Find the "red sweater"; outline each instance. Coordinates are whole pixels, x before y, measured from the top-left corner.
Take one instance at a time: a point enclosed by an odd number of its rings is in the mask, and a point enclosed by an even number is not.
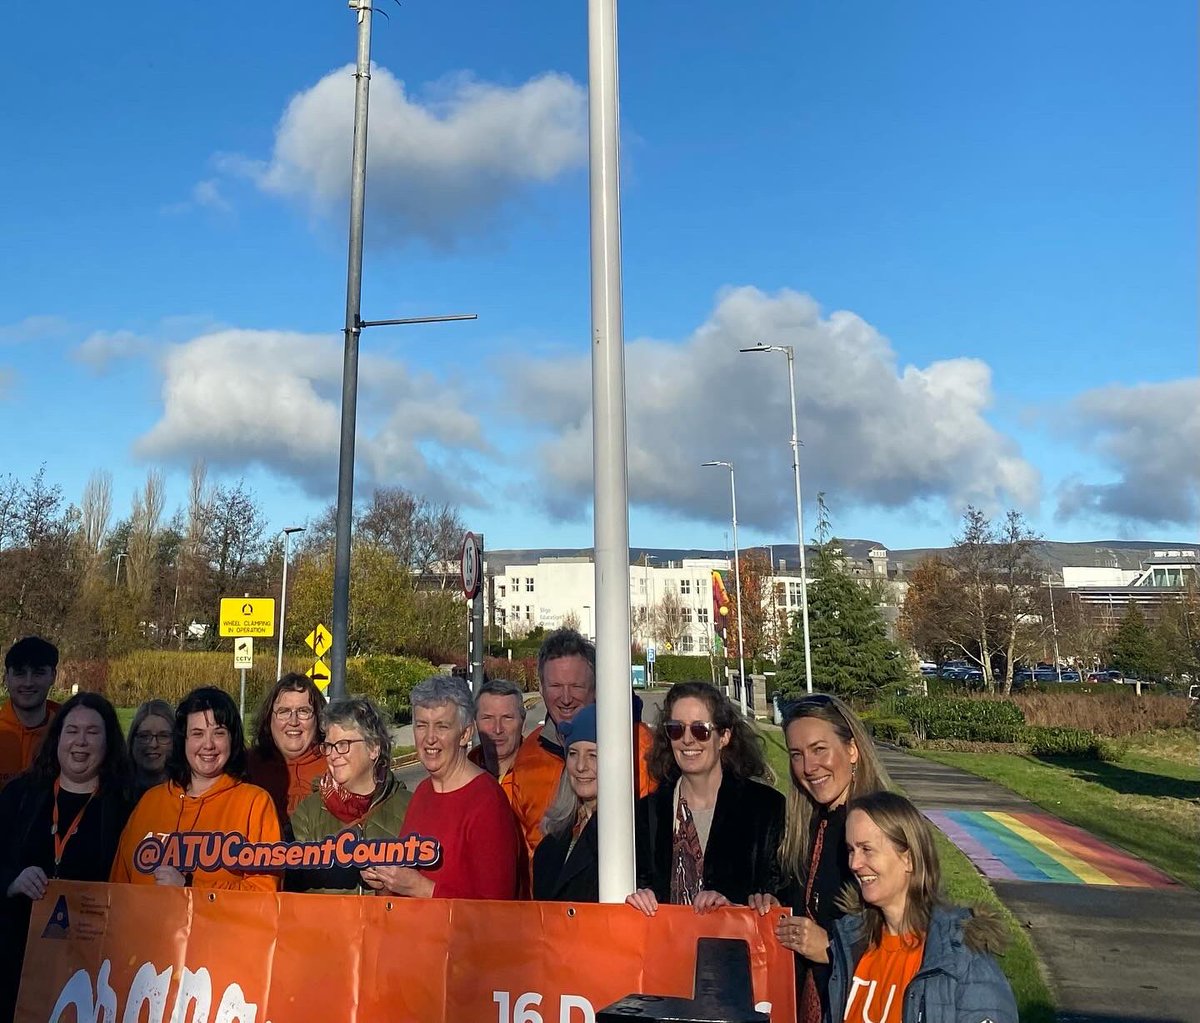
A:
[[[444,793],[436,792],[428,778],[418,785],[404,817],[404,834],[414,833],[438,839],[441,844],[441,858],[437,867],[421,871],[435,884],[433,897],[502,900],[514,899],[516,889],[517,852],[518,834],[515,821],[507,799],[494,778],[484,772],[460,789]]]

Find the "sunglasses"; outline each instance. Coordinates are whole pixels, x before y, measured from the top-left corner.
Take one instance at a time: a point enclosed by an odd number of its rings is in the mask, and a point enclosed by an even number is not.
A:
[[[695,721],[690,723],[686,723],[676,720],[669,720],[664,723],[664,729],[670,740],[675,741],[682,740],[686,731],[690,731],[693,738],[698,742],[707,742],[717,729],[713,723]]]

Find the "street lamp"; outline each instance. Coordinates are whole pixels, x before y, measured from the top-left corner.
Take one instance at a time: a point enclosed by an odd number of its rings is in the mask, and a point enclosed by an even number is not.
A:
[[[293,533],[303,532],[305,527],[293,527],[284,527],[281,532],[285,539],[285,548],[283,558],[283,569],[281,587],[281,596],[277,661],[277,681],[282,675],[282,665],[285,629],[287,592],[287,580],[290,546],[290,538]]]
[[[744,658],[744,635],[742,621],[742,601],[740,585],[740,559],[737,536],[736,496],[735,471],[733,461],[714,461],[702,462],[703,467],[726,467],[730,473],[732,510],[732,527],[734,558],[739,657],[739,702],[743,717],[749,712],[746,695],[746,681]]]
[[[122,551],[117,553],[116,558],[116,568],[114,576],[114,587],[116,587],[119,581],[119,576],[121,564],[121,560],[129,557],[128,552]]]
[[[792,345],[767,345],[761,342],[753,347],[740,349],[741,352],[782,352],[787,356],[791,419],[791,444],[795,490],[799,557],[801,577],[801,605],[807,693],[813,693],[812,668],[807,592],[806,562],[798,447],[797,419],[794,374],[794,350]]]

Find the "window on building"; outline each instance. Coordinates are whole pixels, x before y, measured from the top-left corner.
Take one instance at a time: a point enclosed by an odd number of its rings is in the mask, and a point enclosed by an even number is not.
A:
[[[520,579],[515,577],[510,580],[510,591],[515,594],[519,592],[520,586]]]
[[[692,620],[692,608],[686,606],[681,608],[680,613],[682,623],[690,624]]]
[[[693,637],[685,634],[681,639],[680,646],[681,652],[687,654],[692,653],[694,648]]]
[[[690,595],[691,591],[691,579],[682,579],[680,582],[680,595]]]
[[[708,592],[706,588],[706,580],[700,579],[696,579],[696,595],[701,596]]]
[[[499,599],[503,599],[506,595],[506,589],[505,585],[501,584],[497,587],[498,591],[497,596]]]
[[[533,607],[529,605],[525,605],[525,617],[526,621],[533,622]]]
[[[709,622],[709,609],[706,607],[700,607],[696,609],[696,616],[698,624],[707,625]]]
[[[798,606],[802,603],[802,590],[801,583],[797,581],[788,581],[788,604]]]
[[[534,577],[525,577],[525,592],[534,592]]]

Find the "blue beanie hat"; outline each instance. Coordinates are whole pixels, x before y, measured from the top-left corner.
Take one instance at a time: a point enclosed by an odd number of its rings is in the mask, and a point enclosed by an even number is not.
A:
[[[562,723],[558,728],[565,742],[564,748],[568,748],[575,743],[583,741],[597,743],[597,730],[596,709],[594,704],[590,704],[581,709],[571,721]]]

